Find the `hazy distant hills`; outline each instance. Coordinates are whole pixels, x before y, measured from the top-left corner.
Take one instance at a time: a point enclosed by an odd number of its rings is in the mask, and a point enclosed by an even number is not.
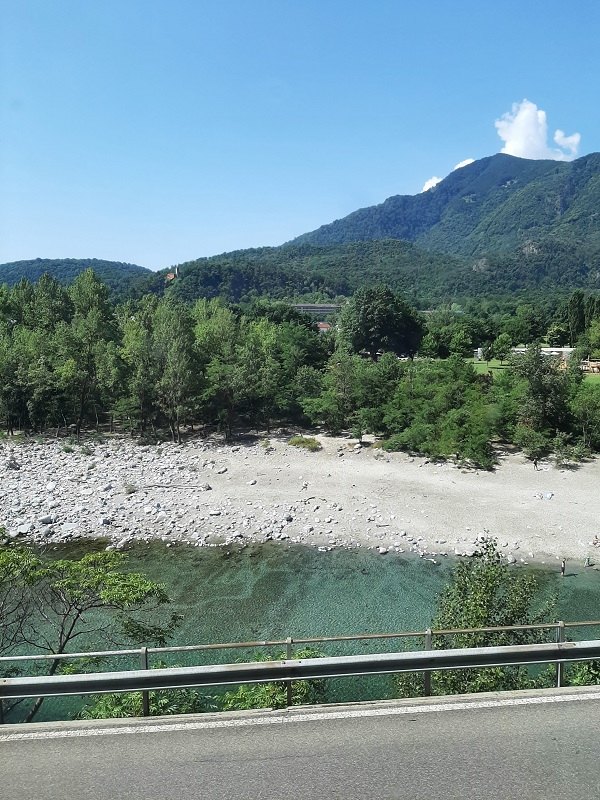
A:
[[[113,294],[124,294],[133,286],[141,283],[155,275],[151,270],[133,264],[95,259],[43,259],[39,258],[34,260],[25,260],[0,264],[0,284],[5,283],[11,285],[24,278],[32,282],[36,281],[45,273],[49,273],[59,281],[65,284],[71,283],[78,274],[91,267],[102,282],[108,285]]]

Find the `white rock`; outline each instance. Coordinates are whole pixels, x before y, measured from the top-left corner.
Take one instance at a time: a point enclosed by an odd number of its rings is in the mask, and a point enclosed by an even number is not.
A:
[[[34,527],[32,523],[28,522],[30,523],[25,523],[18,526],[16,530],[19,535],[26,535],[32,531]]]

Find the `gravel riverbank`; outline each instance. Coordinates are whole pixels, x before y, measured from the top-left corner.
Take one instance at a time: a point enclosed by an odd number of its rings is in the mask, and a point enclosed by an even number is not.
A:
[[[555,563],[560,558],[600,561],[600,548],[593,544],[600,528],[594,500],[600,486],[600,461],[594,460],[574,470],[560,470],[542,463],[537,471],[522,455],[505,455],[494,472],[477,471],[356,445],[356,440],[319,436],[323,450],[313,453],[288,445],[285,437],[228,445],[199,438],[180,445],[145,446],[123,436],[69,445],[59,439],[15,444],[5,439],[0,445],[0,467],[4,490],[0,506],[0,523],[12,537],[47,543],[68,541],[80,537],[105,537],[107,546],[122,549],[135,540],[162,539],[168,543],[183,542],[204,547],[273,539],[305,544],[319,548],[368,547],[381,552],[410,552],[438,561],[442,555],[471,555],[478,537],[486,531],[497,537],[501,550],[511,563]]]

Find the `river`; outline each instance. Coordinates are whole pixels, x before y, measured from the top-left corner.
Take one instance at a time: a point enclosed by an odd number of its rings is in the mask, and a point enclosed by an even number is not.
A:
[[[430,624],[438,595],[451,575],[452,559],[444,559],[438,566],[425,559],[389,553],[383,556],[369,549],[337,549],[322,553],[311,547],[270,543],[241,548],[166,546],[161,542],[135,545],[128,553],[128,569],[140,571],[165,584],[176,611],[184,617],[172,644],[189,644],[329,636],[382,632],[421,630]],[[540,600],[557,594],[557,616],[567,621],[600,618],[600,571],[567,564],[566,578],[560,578],[557,570],[534,568],[540,587]],[[345,699],[359,692],[371,697],[381,690],[381,684],[367,683],[350,691],[345,688],[334,690],[334,699]],[[101,542],[56,547],[52,556],[78,557]],[[47,701],[39,719],[51,718],[58,714],[56,701]],[[351,652],[331,645],[321,649],[326,653]],[[175,664],[194,663],[178,653]],[[369,649],[374,652],[382,645],[373,643]],[[236,657],[249,656],[248,651],[241,651]],[[355,643],[352,652],[359,652]]]

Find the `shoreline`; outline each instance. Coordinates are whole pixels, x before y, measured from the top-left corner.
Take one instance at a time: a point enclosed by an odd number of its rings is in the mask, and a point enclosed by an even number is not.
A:
[[[108,538],[110,549],[125,549],[132,542],[156,539],[202,546],[280,541],[326,549],[364,547],[384,555],[390,552],[432,559],[472,555],[478,537],[486,533],[495,537],[508,563],[553,567],[564,557],[586,569],[600,568],[600,548],[592,544],[600,529],[593,501],[600,483],[600,461],[596,459],[571,469],[557,469],[543,462],[538,471],[521,455],[503,454],[495,471],[486,472],[400,453],[388,453],[343,437],[316,436],[324,449],[312,453],[287,444],[287,436],[276,435],[226,444],[198,437],[183,444],[146,445],[117,434],[98,441],[88,436],[78,445],[52,439],[14,444],[7,438],[0,443],[0,461],[5,491],[0,506],[0,524],[12,538],[44,544],[67,542],[82,538]],[[589,556],[592,567],[582,566]]]

